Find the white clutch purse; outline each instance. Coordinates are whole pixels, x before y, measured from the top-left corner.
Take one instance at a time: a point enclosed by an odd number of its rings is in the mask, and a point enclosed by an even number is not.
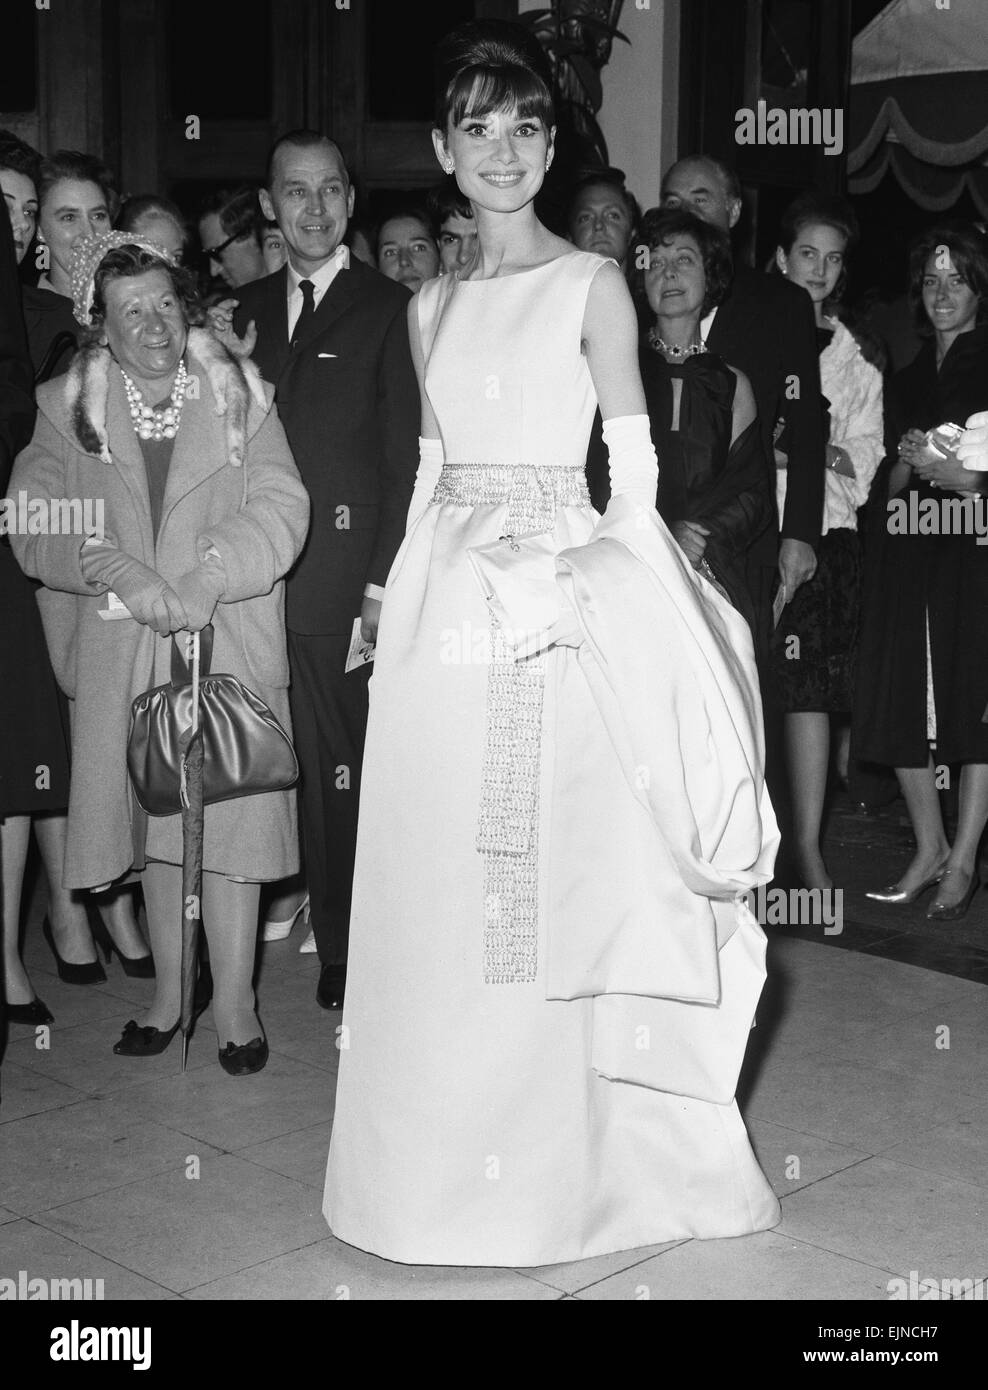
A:
[[[481,591],[493,617],[500,626],[507,644],[515,660],[522,660],[544,650],[561,636],[559,621],[569,609],[556,582],[556,550],[551,533],[543,532],[522,537],[506,536],[486,545],[468,548],[467,552]]]

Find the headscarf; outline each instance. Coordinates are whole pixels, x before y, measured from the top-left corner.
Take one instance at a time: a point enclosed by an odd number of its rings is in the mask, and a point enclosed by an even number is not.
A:
[[[108,252],[123,246],[134,246],[158,258],[170,267],[176,267],[177,263],[171,254],[163,247],[148,238],[134,232],[113,231],[101,235],[82,238],[73,247],[70,260],[70,282],[72,293],[74,318],[85,327],[91,326],[90,314],[95,292],[95,276],[100,264]]]

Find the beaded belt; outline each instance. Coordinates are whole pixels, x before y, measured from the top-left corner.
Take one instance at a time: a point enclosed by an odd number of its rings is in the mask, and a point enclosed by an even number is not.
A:
[[[471,506],[508,503],[507,530],[511,535],[549,530],[553,527],[555,509],[560,506],[591,506],[590,498],[583,468],[527,465],[528,464],[445,463],[433,493],[432,502]]]
[[[491,615],[492,636],[480,812],[476,845],[484,860],[484,978],[490,984],[532,982],[537,974],[539,781],[545,662],[543,654],[515,662],[498,619]],[[505,532],[514,536],[551,531],[557,506],[591,505],[583,468],[461,463],[444,465],[431,501],[466,506],[508,503]]]

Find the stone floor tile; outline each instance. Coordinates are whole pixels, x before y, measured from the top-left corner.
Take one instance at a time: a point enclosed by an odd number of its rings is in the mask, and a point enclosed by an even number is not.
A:
[[[762,1232],[748,1236],[722,1240],[692,1240],[579,1292],[577,1298],[600,1300],[771,1300],[856,1299],[885,1300],[888,1296],[886,1272],[785,1237],[777,1232]]]
[[[39,1223],[177,1293],[220,1278],[323,1239],[326,1232],[318,1195],[311,1188],[230,1155],[203,1160],[198,1179],[187,1178],[182,1167],[63,1206],[35,1217]]]
[[[176,1166],[183,1166],[190,1149],[190,1138],[122,1111],[115,1098],[84,1101],[52,1112],[31,1116],[0,1127],[0,1168],[5,1203],[24,1216],[118,1187]],[[196,1141],[200,1158],[218,1153]]]
[[[92,1280],[92,1293],[97,1293],[96,1280],[103,1280],[103,1299],[108,1300],[177,1300],[176,1294],[66,1237],[28,1220],[21,1219],[0,1227],[0,1276],[16,1280],[23,1269],[27,1278]]]
[[[329,1237],[289,1254],[186,1292],[187,1299],[303,1299],[307,1300],[538,1301],[559,1300],[559,1291],[527,1275],[508,1269],[459,1268],[403,1265],[384,1260]]]

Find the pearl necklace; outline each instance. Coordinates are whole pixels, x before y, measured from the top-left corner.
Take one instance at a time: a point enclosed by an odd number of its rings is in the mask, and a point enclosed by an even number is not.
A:
[[[129,409],[134,429],[140,439],[159,441],[166,438],[171,440],[177,435],[186,394],[188,378],[184,358],[179,364],[170,398],[170,405],[154,408],[145,404],[142,393],[126,372],[122,372]]]
[[[653,327],[648,330],[648,342],[655,351],[666,353],[675,359],[679,359],[701,354],[706,351],[706,344],[705,340],[685,346],[667,344],[659,335],[656,329]]]

